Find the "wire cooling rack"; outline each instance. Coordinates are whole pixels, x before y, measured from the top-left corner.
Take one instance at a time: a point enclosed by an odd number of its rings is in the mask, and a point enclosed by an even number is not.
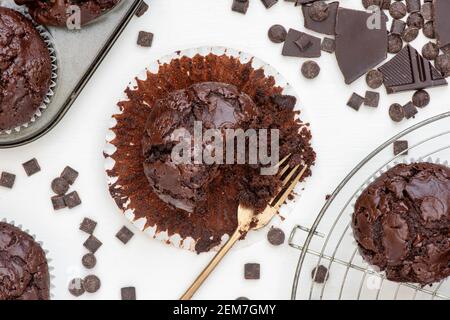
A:
[[[398,163],[416,161],[428,161],[446,163],[450,158],[450,111],[413,126],[392,138],[375,150],[356,167],[349,174],[336,189],[320,212],[316,220],[311,228],[296,226],[291,233],[289,241],[290,246],[301,251],[294,279],[291,299],[366,299],[399,299],[403,300],[416,299],[422,300],[427,299],[431,300],[438,299],[450,300],[450,278],[431,286],[422,287],[416,284],[408,283],[397,283],[387,280],[384,273],[367,264],[360,255],[351,229],[351,218],[356,200],[366,186],[384,170]],[[325,283],[321,284],[312,281],[313,271],[319,265],[325,266],[329,271],[329,278]],[[407,140],[410,148],[400,155],[393,156],[393,143],[398,140]]]

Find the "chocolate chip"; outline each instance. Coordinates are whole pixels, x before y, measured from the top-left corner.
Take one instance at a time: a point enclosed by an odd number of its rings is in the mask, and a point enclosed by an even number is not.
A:
[[[271,101],[278,106],[283,109],[293,110],[295,107],[297,102],[297,98],[293,96],[289,95],[276,94],[272,96],[271,97]]]
[[[238,12],[239,13],[246,14],[247,11],[249,6],[249,0],[233,0],[232,7],[232,11]]]
[[[421,9],[421,13],[424,19],[427,20],[433,20],[433,3],[431,2],[426,2],[422,5]]]
[[[7,188],[12,189],[14,185],[16,177],[15,175],[7,172],[2,172],[0,178],[0,186],[3,187]]]
[[[335,52],[336,47],[335,40],[330,38],[325,37],[322,41],[321,46],[321,50],[326,52],[331,53]]]
[[[69,190],[70,186],[68,182],[64,179],[59,177],[54,179],[51,184],[51,188],[55,194],[60,195],[64,195]]]
[[[281,43],[285,41],[287,34],[287,32],[285,28],[281,25],[274,25],[269,29],[268,34],[268,36],[271,41],[275,43]]]
[[[380,87],[383,83],[384,78],[382,73],[380,71],[376,70],[372,70],[368,72],[366,76],[366,82],[369,87],[373,89],[376,89]]]
[[[67,207],[66,204],[64,200],[64,196],[57,196],[59,195],[51,197],[51,199],[54,210],[59,210],[63,209]]]
[[[347,107],[348,106],[352,108],[357,111],[359,110],[361,106],[364,102],[364,98],[359,95],[355,93],[354,92],[347,103]]]
[[[366,91],[364,102],[365,105],[370,107],[377,108],[379,104],[380,94],[377,92],[370,91]]]
[[[424,24],[424,20],[422,16],[419,12],[415,12],[415,13],[410,14],[407,19],[407,25],[410,27],[414,27],[419,29],[423,28]]]
[[[403,106],[404,112],[405,114],[405,118],[408,119],[412,118],[418,113],[417,109],[413,104],[412,102],[408,102],[407,104]]]
[[[90,293],[94,293],[98,291],[99,290],[101,286],[101,282],[99,278],[97,276],[93,275],[89,275],[85,277],[83,282],[83,286],[86,292]]]
[[[319,266],[313,269],[311,273],[311,278],[312,278],[314,282],[321,284],[325,283],[328,279],[329,278],[329,274],[328,270],[325,266],[321,265],[319,265]]]
[[[316,62],[309,60],[311,61],[308,61],[304,62],[301,68],[301,72],[305,78],[309,79],[313,79],[317,77],[319,75],[320,71],[320,67]]]
[[[77,192],[75,191],[72,192],[64,196],[64,200],[66,204],[66,206],[70,209],[74,208],[78,206],[82,203],[80,198]]]
[[[72,168],[68,166],[67,165],[61,174],[60,177],[65,180],[65,181],[71,185],[73,185],[76,180],[78,177],[79,173],[75,170]]]
[[[403,106],[397,103],[395,103],[391,105],[389,109],[389,115],[392,120],[396,122],[399,122],[403,120],[405,116]]]
[[[407,12],[407,8],[405,4],[399,1],[395,1],[390,5],[389,12],[391,16],[395,19],[400,19],[406,16]]]
[[[121,299],[124,300],[136,300],[136,291],[135,287],[123,287],[125,288],[121,288]]]
[[[403,41],[401,37],[399,35],[395,34],[389,34],[388,37],[388,52],[394,54],[400,52],[403,46]]]
[[[319,22],[323,21],[327,19],[329,15],[329,8],[328,4],[324,1],[315,1],[310,7],[309,11],[309,15],[311,19],[317,22]]]
[[[392,22],[391,27],[391,33],[394,34],[401,35],[405,29],[406,28],[406,24],[404,21],[396,19],[395,18]]]
[[[308,49],[312,44],[311,38],[307,35],[305,34],[301,34],[299,38],[295,41],[294,42],[301,51],[304,51]]]
[[[84,294],[85,292],[83,281],[83,279],[79,278],[75,278],[69,282],[68,289],[68,290],[73,296],[78,297]]]
[[[410,28],[406,28],[402,35],[402,39],[406,42],[408,43],[411,42],[416,39],[419,33],[419,29],[415,27],[408,27]]]
[[[150,47],[152,46],[153,38],[154,37],[153,33],[144,31],[140,31],[138,35],[138,38],[137,43],[139,46],[146,47]]]
[[[425,107],[429,104],[430,100],[430,95],[424,90],[419,90],[414,93],[412,100],[413,103],[415,107],[421,108]]]
[[[239,301],[240,300],[244,301],[249,300],[251,300],[249,298],[245,297],[239,297],[235,299]]]
[[[441,54],[443,55],[440,55],[436,58],[435,63],[436,68],[446,77],[450,74],[450,55],[446,54]]]
[[[431,60],[435,60],[439,54],[439,50],[438,46],[434,43],[433,42],[429,42],[423,46],[422,50],[422,54],[425,59]]]
[[[95,267],[97,262],[95,255],[91,253],[86,253],[82,258],[82,265],[87,269],[91,269]]]
[[[79,230],[80,230],[88,234],[92,235],[97,225],[97,222],[93,220],[85,217],[80,225]]]
[[[120,229],[120,231],[116,234],[116,238],[118,238],[123,244],[127,244],[131,239],[134,235],[135,234],[131,231],[125,226]]]
[[[420,11],[421,7],[421,0],[406,0],[407,10],[407,11],[411,13],[418,12]]]
[[[393,151],[395,156],[400,154],[405,155],[409,154],[408,153],[408,151],[404,151],[408,149],[408,141],[404,140],[397,140],[399,141],[395,141],[393,145]]]
[[[246,263],[244,267],[244,278],[248,280],[256,280],[260,279],[260,264],[256,263]]]
[[[422,32],[423,30],[423,33],[426,37],[431,39],[435,39],[436,35],[435,34],[434,22],[433,21],[429,21],[425,23]]]
[[[22,164],[27,176],[31,176],[42,170],[41,169],[40,166],[36,158],[34,158]]]
[[[268,233],[267,236],[269,243],[275,246],[278,246],[283,244],[285,240],[285,234],[282,229],[276,228],[271,228]]]
[[[261,0],[264,6],[268,9],[270,8],[278,2],[278,0]]]
[[[89,250],[90,252],[95,254],[98,249],[102,246],[102,242],[98,240],[95,236],[91,235],[84,243],[83,246]]]
[[[148,10],[149,9],[149,5],[144,1],[142,1],[142,2],[139,6],[139,7],[136,12],[136,16],[138,17],[142,17]]]

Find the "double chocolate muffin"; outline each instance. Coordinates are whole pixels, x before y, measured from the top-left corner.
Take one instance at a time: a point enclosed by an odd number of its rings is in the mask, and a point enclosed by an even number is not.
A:
[[[0,7],[0,131],[8,130],[22,125],[30,121],[43,102],[45,97],[49,90],[51,79],[51,60],[50,53],[46,44],[39,33],[33,25],[31,21],[18,12],[9,8]]]
[[[50,300],[50,278],[48,266],[45,253],[38,243],[32,237],[15,226],[0,221],[0,300]]]
[[[81,26],[92,21],[99,17],[118,4],[121,0],[14,0],[19,5],[27,5],[30,14],[39,24],[63,27],[67,25],[67,21],[72,15],[71,6],[78,6],[80,14]]]
[[[425,285],[440,281],[450,275],[450,167],[429,163],[398,164],[382,175],[365,190],[356,202],[352,223],[354,233],[363,257],[370,263],[378,267],[386,272],[387,279],[398,282],[411,282]]]

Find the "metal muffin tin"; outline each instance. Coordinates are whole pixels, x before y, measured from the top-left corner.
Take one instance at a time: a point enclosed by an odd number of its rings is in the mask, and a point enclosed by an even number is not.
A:
[[[22,128],[18,133],[14,131],[9,134],[0,134],[0,149],[11,148],[27,144],[40,138],[53,129],[61,120],[67,112],[97,69],[136,12],[143,0],[123,0],[113,9],[90,24],[83,26],[81,30],[71,31],[65,28],[47,27],[48,31],[52,36],[57,53],[58,73],[58,78],[54,96],[47,108],[38,119],[26,128]],[[16,8],[22,8],[15,5],[13,0],[0,0],[0,6]]]

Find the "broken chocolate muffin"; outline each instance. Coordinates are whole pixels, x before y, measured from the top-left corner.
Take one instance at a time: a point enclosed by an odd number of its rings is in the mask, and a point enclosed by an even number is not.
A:
[[[50,300],[50,278],[48,266],[45,253],[38,243],[29,235],[18,228],[4,222],[0,222],[0,300]]]
[[[62,27],[67,26],[67,23],[70,17],[78,12],[80,13],[80,24],[84,25],[96,19],[111,9],[118,4],[121,0],[14,0],[19,5],[25,5],[28,7],[30,15],[39,23],[45,25],[57,26]],[[79,10],[77,12],[75,8]]]
[[[444,279],[450,275],[450,167],[429,163],[398,164],[382,175],[365,190],[356,202],[352,223],[355,237],[361,252],[365,260],[386,272],[387,279],[398,282],[411,282],[423,285],[431,284]]]

